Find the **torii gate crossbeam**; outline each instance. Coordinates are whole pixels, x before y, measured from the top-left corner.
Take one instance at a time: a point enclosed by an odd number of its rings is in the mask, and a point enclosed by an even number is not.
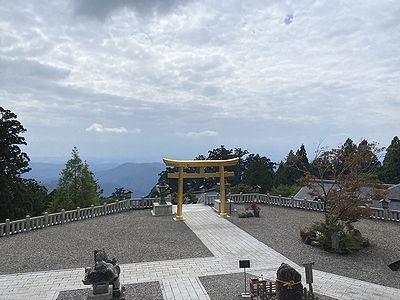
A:
[[[166,166],[174,167],[178,168],[178,172],[174,173],[169,173],[167,178],[174,178],[178,179],[178,195],[177,212],[175,220],[183,220],[182,208],[183,200],[183,178],[201,178],[220,177],[220,216],[225,218],[227,215],[225,211],[225,178],[234,176],[234,172],[225,172],[225,167],[233,166],[236,165],[240,158],[234,158],[226,160],[173,160],[164,158],[163,160]],[[199,173],[185,173],[183,168],[199,168]],[[214,172],[210,173],[205,172],[205,167],[217,167],[219,168],[218,172]]]

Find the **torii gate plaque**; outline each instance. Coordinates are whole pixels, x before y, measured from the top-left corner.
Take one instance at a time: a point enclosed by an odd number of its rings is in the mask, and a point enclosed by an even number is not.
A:
[[[166,166],[174,167],[178,168],[178,172],[168,174],[168,178],[174,178],[178,179],[178,195],[177,212],[175,220],[183,220],[182,210],[183,196],[183,178],[201,178],[220,177],[220,216],[224,218],[228,215],[225,211],[225,178],[234,176],[234,172],[225,172],[224,168],[230,166],[236,165],[240,158],[236,158],[225,160],[173,160],[164,158],[163,160]],[[183,168],[199,168],[199,172],[193,173],[185,173]],[[205,170],[206,167],[217,167],[219,168],[218,172],[207,173]]]

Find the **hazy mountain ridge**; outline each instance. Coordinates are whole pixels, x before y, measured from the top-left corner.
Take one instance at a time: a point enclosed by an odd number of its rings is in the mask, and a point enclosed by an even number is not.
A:
[[[123,187],[132,190],[135,197],[144,196],[148,194],[159,178],[158,174],[165,169],[164,164],[156,162],[152,163],[125,163],[121,164],[115,163],[99,163],[89,164],[89,168],[94,174],[103,192],[103,196],[109,196],[116,188]],[[24,174],[23,178],[33,178],[40,182],[47,188],[49,192],[56,188],[59,176],[61,171],[65,165],[60,163],[51,163],[31,162],[29,166],[33,169],[29,172]]]

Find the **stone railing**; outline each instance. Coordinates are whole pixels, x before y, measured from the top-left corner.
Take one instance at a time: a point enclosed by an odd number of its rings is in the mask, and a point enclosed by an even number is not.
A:
[[[24,219],[11,221],[7,218],[5,223],[0,223],[0,237],[17,234],[18,233],[29,232],[29,231],[72,222],[93,218],[101,216],[113,214],[133,209],[141,209],[152,208],[154,201],[155,203],[156,198],[143,198],[130,199],[109,203],[105,203],[102,205],[96,206],[92,205],[86,208],[82,208],[78,207],[74,210],[61,210],[61,212],[55,213],[49,213],[45,212],[43,216],[30,217],[29,215]]]
[[[238,194],[228,194],[227,198],[231,200],[235,203],[249,203],[254,201],[257,203],[277,206],[316,211],[320,212],[324,212],[324,202],[320,200],[316,201],[314,200],[300,199],[292,197],[273,196],[268,194],[250,193],[247,194],[242,193]],[[390,210],[385,211],[384,209],[371,207],[371,211],[370,218],[378,220],[386,220],[391,221],[400,222],[400,211]],[[211,196],[206,196],[205,204],[212,204],[215,199],[219,199],[219,195],[213,195]]]
[[[371,207],[371,212],[370,217],[371,219],[382,220],[386,220],[391,221],[400,222],[400,211],[393,210],[389,210],[389,208],[385,213],[385,210],[381,208],[379,208]]]

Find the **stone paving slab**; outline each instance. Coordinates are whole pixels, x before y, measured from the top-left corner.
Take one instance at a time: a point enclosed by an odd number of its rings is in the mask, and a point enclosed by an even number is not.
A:
[[[197,277],[193,277],[189,278],[166,279],[162,280],[162,285],[161,287],[164,300],[210,300],[209,296],[208,296],[206,291]]]
[[[204,299],[206,293],[199,280],[199,276],[236,273],[241,270],[238,267],[238,259],[251,259],[251,274],[263,274],[266,278],[275,279],[277,269],[282,262],[288,263],[304,275],[303,269],[279,253],[256,239],[228,221],[219,217],[211,208],[204,206],[192,205],[184,209],[185,222],[189,227],[209,249],[216,256],[200,258],[160,261],[126,264],[121,264],[121,284],[127,284],[152,281],[160,281],[162,285],[163,296],[167,296],[171,299],[184,299],[183,296],[198,297],[193,299]],[[83,268],[77,269],[59,270],[29,273],[10,274],[0,276],[0,299],[56,299],[59,291],[82,288]],[[395,300],[400,299],[400,290],[382,286],[316,270],[314,278],[314,291],[337,299],[372,300],[378,299]],[[200,290],[204,290],[205,295],[201,294]]]

